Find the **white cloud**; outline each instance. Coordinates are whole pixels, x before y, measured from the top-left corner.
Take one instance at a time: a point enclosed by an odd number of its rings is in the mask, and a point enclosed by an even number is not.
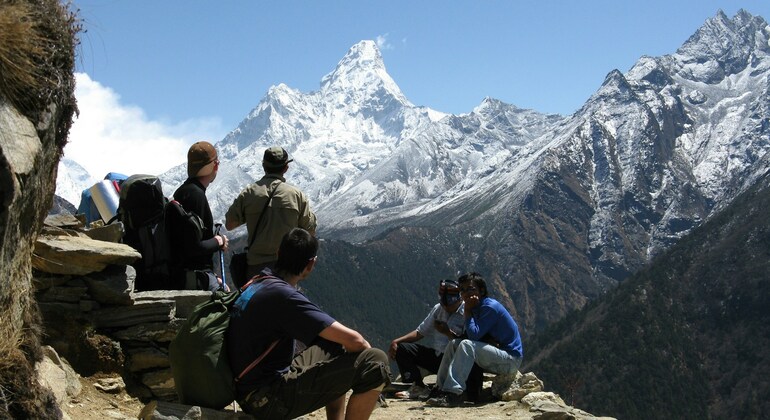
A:
[[[387,33],[383,35],[378,35],[375,39],[375,41],[377,45],[380,50],[386,50],[393,49],[394,47],[386,38],[390,35]]]
[[[188,120],[172,124],[150,120],[140,107],[120,103],[120,95],[111,89],[93,80],[86,73],[76,73],[76,96],[80,114],[75,120],[69,135],[69,141],[64,150],[65,156],[80,164],[95,178],[100,179],[109,172],[118,172],[128,175],[139,173],[158,174],[186,161],[186,153],[190,145],[196,141],[205,139],[214,142],[222,138],[225,131],[220,120],[215,118]]]

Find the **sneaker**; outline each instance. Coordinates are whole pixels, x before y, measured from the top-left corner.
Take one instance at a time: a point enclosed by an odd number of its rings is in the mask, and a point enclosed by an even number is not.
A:
[[[464,392],[461,394],[455,394],[443,391],[438,394],[438,396],[428,399],[426,403],[427,405],[437,407],[457,407],[463,405],[466,399],[466,395]]]
[[[427,398],[430,391],[427,387],[414,383],[407,390],[403,391],[396,392],[394,395],[395,398],[402,399],[407,399],[412,400],[423,399]]]

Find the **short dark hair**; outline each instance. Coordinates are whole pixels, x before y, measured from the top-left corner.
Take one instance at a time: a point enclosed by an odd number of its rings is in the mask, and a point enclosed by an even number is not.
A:
[[[263,169],[266,175],[267,174],[274,174],[281,175],[284,171],[284,169],[288,167],[288,164],[278,167],[268,167],[263,164]]]
[[[477,288],[479,292],[479,296],[486,297],[488,293],[486,283],[482,276],[476,272],[473,272],[464,274],[458,278],[458,283],[462,289],[463,284],[466,284],[470,282]]]
[[[317,239],[307,231],[301,228],[294,228],[283,236],[279,249],[277,261],[275,265],[276,271],[285,271],[291,274],[297,275],[301,273],[307,265],[309,261],[317,255],[319,244]]]

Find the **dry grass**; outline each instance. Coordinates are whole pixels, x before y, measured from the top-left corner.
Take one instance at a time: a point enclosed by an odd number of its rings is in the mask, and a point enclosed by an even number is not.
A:
[[[69,10],[69,5],[55,0],[0,0],[0,93],[23,114],[35,123],[42,121],[49,105],[53,103],[76,110],[74,99],[74,50],[78,43],[77,35],[82,28],[75,14]],[[59,147],[64,146],[71,122],[62,128],[64,136],[58,136]]]
[[[0,326],[0,418],[26,418],[32,415],[41,416],[45,418],[59,418],[60,411],[51,392],[38,386],[36,373],[34,369],[35,364],[42,359],[42,354],[39,339],[41,333],[40,329],[42,324],[39,311],[28,291],[24,291],[23,295],[13,297],[20,306],[23,316],[22,328],[18,330],[10,327],[10,323]],[[11,317],[6,310],[2,318],[6,320]]]
[[[34,14],[30,4],[17,4],[6,1],[0,4],[0,76],[0,90],[14,103],[20,102],[24,96],[31,92],[40,91],[42,86],[54,83],[50,80],[46,80],[42,70],[36,66],[36,60],[44,54],[46,40],[36,28],[36,24],[33,19]]]

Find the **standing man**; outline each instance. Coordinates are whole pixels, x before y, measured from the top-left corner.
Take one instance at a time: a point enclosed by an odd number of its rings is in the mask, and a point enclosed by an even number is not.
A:
[[[318,240],[308,232],[300,228],[295,228],[285,235],[280,245],[274,269],[264,268],[263,275],[247,286],[233,306],[230,323],[226,337],[228,355],[236,382],[236,396],[240,406],[247,412],[260,419],[291,419],[326,406],[327,419],[368,419],[383,388],[389,380],[388,356],[381,350],[372,348],[361,334],[339,323],[306,298],[297,288],[299,283],[309,277],[317,261]],[[299,341],[309,346],[295,357],[295,341]],[[352,389],[353,393],[345,406],[346,392]],[[251,369],[243,373],[252,364]]]
[[[489,297],[484,279],[476,272],[462,275],[458,281],[462,298],[465,304],[464,309],[466,339],[455,339],[448,344],[437,375],[437,386],[441,391],[439,395],[426,401],[428,405],[446,407],[461,405],[465,400],[466,381],[475,362],[486,371],[498,374],[515,374],[521,363],[523,356],[523,347],[517,324],[505,308],[497,301]]]
[[[247,258],[248,266],[246,279],[232,279],[237,287],[241,287],[248,279],[260,273],[264,267],[271,267],[277,259],[277,250],[283,236],[293,228],[300,227],[314,235],[316,228],[316,215],[311,211],[308,199],[300,189],[286,183],[284,176],[292,160],[284,148],[272,147],[265,150],[262,163],[265,174],[260,180],[247,186],[234,201],[226,213],[226,229],[232,230],[246,222],[249,241]]]
[[[206,188],[213,182],[217,175],[219,164],[218,155],[213,145],[205,141],[198,141],[189,148],[187,158],[187,168],[188,178],[175,192],[173,197],[187,212],[197,215],[202,221],[202,234],[193,230],[189,224],[182,223],[177,219],[173,219],[170,223],[170,239],[173,243],[172,252],[177,262],[172,269],[172,282],[177,289],[194,288],[197,283],[195,270],[209,271],[213,272],[213,265],[212,256],[219,250],[227,251],[228,241],[226,236],[222,234],[214,235],[212,214],[205,193]]]
[[[435,305],[416,329],[392,341],[388,352],[389,358],[396,360],[403,382],[412,383],[409,389],[395,394],[396,398],[409,399],[424,399],[428,397],[430,391],[424,383],[420,370],[421,367],[432,373],[437,373],[446,347],[450,340],[463,336],[465,320],[463,308],[464,304],[461,298],[458,283],[454,280],[443,280],[439,282],[438,293],[440,302]],[[468,379],[470,399],[477,399],[482,383],[483,371],[476,366]]]

